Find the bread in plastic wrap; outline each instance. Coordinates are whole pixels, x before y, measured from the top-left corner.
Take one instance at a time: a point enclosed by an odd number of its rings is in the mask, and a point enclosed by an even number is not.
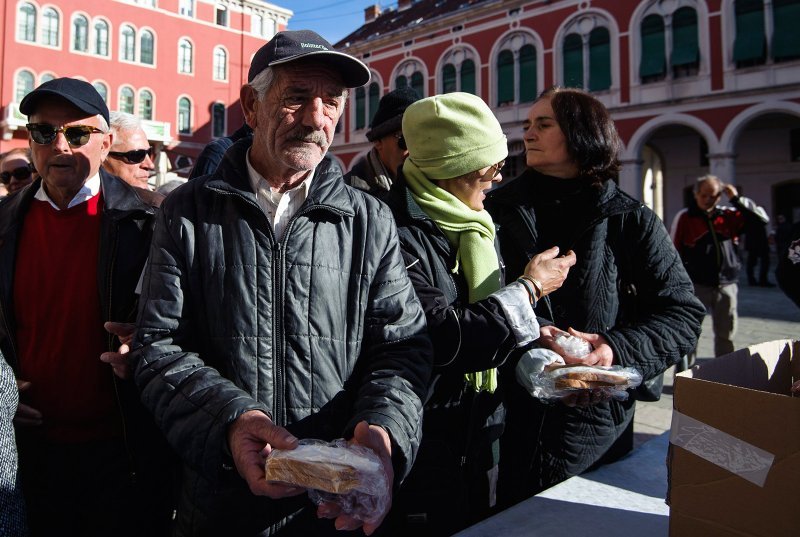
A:
[[[388,507],[389,493],[388,479],[380,459],[376,453],[367,447],[347,444],[345,440],[339,439],[329,443],[319,440],[305,439],[300,441],[298,447],[292,450],[273,450],[267,458],[265,469],[267,481],[276,481],[308,489],[309,496],[315,503],[332,502],[338,504],[344,513],[366,522],[376,522]]]

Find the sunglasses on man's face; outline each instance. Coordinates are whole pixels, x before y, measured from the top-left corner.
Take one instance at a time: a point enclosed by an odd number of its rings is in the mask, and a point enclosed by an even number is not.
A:
[[[395,133],[395,135],[394,135],[397,140],[398,147],[402,150],[407,150],[407,147],[406,142],[402,133]]]
[[[0,174],[0,182],[7,184],[9,183],[12,177],[16,179],[21,181],[26,180],[31,176],[32,172],[29,166],[23,166],[14,169],[10,171],[5,171]]]
[[[123,161],[128,164],[138,164],[144,161],[147,156],[153,157],[154,151],[152,147],[146,149],[132,150],[125,152],[110,151],[108,154],[109,156]]]
[[[30,134],[31,139],[36,143],[42,145],[51,144],[56,138],[59,131],[63,133],[69,145],[73,147],[80,147],[88,143],[92,133],[103,133],[103,131],[95,127],[84,125],[63,126],[59,127],[44,123],[27,123],[26,127]]]

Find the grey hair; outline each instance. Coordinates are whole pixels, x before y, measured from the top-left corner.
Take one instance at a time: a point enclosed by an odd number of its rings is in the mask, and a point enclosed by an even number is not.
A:
[[[698,178],[695,183],[693,190],[695,193],[699,192],[701,187],[708,182],[714,182],[720,187],[722,187],[723,183],[717,176],[711,174],[707,174]]]
[[[267,67],[254,77],[254,79],[248,84],[256,93],[260,102],[264,97],[272,86],[274,85],[277,78],[275,69],[271,67]],[[348,89],[344,87],[342,95],[343,101],[346,104],[349,93]]]
[[[128,113],[116,111],[112,111],[110,114],[110,124],[111,128],[114,132],[121,131],[133,131],[141,128],[141,121],[138,117]]]

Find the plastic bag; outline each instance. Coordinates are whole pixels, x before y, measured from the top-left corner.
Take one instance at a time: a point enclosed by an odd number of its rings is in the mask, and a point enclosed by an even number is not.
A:
[[[387,475],[377,454],[365,446],[349,445],[342,438],[329,443],[321,440],[303,439],[295,450],[273,450],[267,458],[265,468],[267,481],[277,481],[306,488],[312,501],[319,505],[324,502],[331,502],[339,505],[344,513],[365,522],[375,523],[388,508],[390,494]]]
[[[555,336],[554,341],[569,355],[577,357],[582,357],[590,353],[593,349],[591,344],[587,341],[579,337],[570,334],[566,332],[561,332]]]
[[[614,399],[623,401],[630,396],[627,390],[639,386],[642,381],[641,373],[633,367],[608,366],[565,365],[559,354],[547,349],[532,349],[524,354],[518,363],[516,369],[517,380],[532,396],[544,400],[557,400],[578,392],[587,390],[604,392]]]

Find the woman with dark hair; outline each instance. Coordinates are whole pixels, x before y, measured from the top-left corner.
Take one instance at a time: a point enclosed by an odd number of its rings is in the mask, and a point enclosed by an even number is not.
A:
[[[621,143],[606,108],[597,99],[578,89],[551,88],[542,94],[531,108],[524,124],[527,170],[515,180],[490,193],[486,205],[499,227],[498,235],[508,274],[518,274],[532,256],[555,244],[563,251],[574,250],[578,259],[563,286],[544,299],[537,311],[542,327],[539,343],[561,354],[567,363],[633,366],[648,380],[661,374],[695,346],[705,310],[693,294],[693,288],[661,220],[646,206],[619,190],[615,182],[620,166],[617,158]],[[597,463],[609,462],[632,450],[634,401],[602,401],[591,406],[545,405],[526,394],[510,374],[500,378],[507,400],[507,427],[502,442],[499,494],[502,504],[512,504],[585,470]],[[589,342],[594,350],[582,357],[571,356],[553,341],[560,328]]]

